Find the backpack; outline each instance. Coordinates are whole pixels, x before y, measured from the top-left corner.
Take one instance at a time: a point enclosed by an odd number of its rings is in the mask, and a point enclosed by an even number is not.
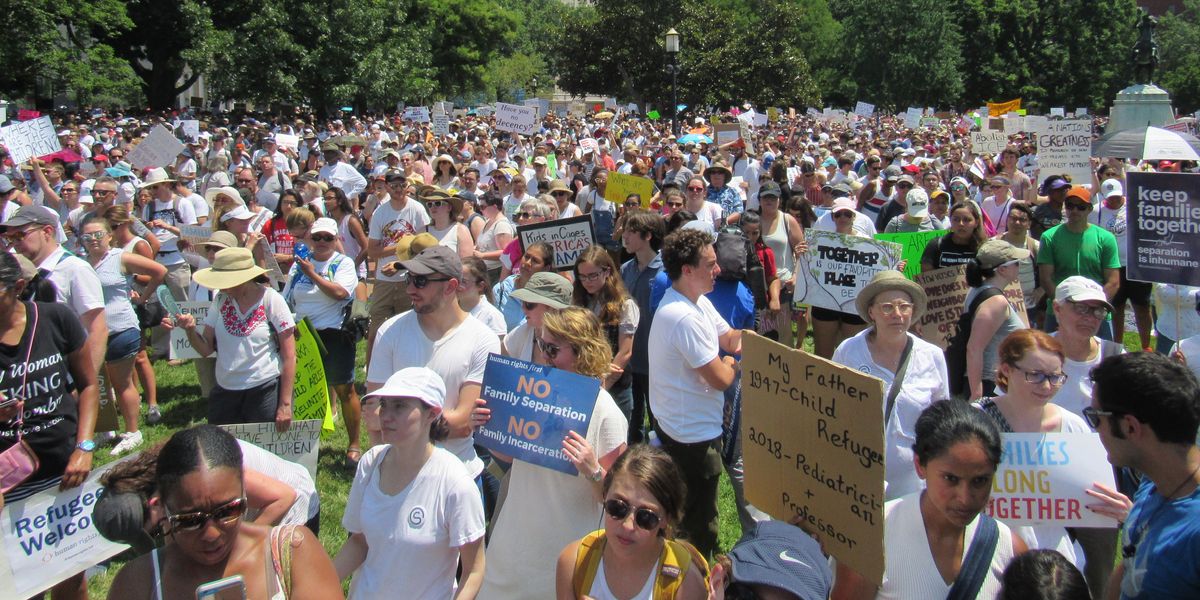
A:
[[[670,600],[674,598],[685,578],[688,571],[693,565],[701,569],[706,590],[708,586],[709,571],[707,562],[695,547],[685,541],[665,539],[659,569],[655,577],[652,596],[652,600]],[[577,552],[572,581],[572,587],[576,598],[582,597],[591,590],[606,543],[605,533],[603,529],[590,533],[581,540]]]
[[[978,309],[985,300],[995,296],[1003,295],[1003,291],[994,287],[986,287],[971,302],[967,311],[962,313],[956,326],[956,330],[945,351],[951,398],[966,398],[970,393],[966,370],[967,356],[967,347],[971,334],[973,321]]]
[[[765,309],[768,303],[768,295],[764,268],[752,244],[738,227],[730,226],[720,229],[714,247],[717,257],[717,261],[721,271],[717,278],[724,280],[740,281],[746,284],[753,294],[756,310]]]

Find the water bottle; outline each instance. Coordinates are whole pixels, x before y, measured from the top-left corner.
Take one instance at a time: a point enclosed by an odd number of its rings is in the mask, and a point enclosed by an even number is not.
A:
[[[295,257],[306,261],[311,259],[311,250],[304,242],[300,242],[296,244],[295,251]]]

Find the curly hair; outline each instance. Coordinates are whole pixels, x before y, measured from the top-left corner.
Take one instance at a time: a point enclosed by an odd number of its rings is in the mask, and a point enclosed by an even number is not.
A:
[[[612,351],[602,331],[599,320],[589,309],[573,306],[562,309],[547,311],[543,317],[543,330],[564,341],[570,345],[576,356],[575,372],[584,375],[601,379],[609,374],[612,357]]]
[[[662,260],[670,281],[675,282],[681,277],[683,266],[699,266],[703,249],[715,243],[713,236],[705,232],[693,229],[680,229],[669,234],[665,240],[662,252]]]
[[[603,325],[612,326],[620,322],[625,302],[629,297],[617,267],[606,249],[596,244],[585,249],[578,259],[574,267],[573,300],[574,305],[590,308],[592,302],[598,303],[601,307],[598,316]],[[584,263],[594,266],[604,274],[604,285],[594,297],[582,285],[579,267]]]

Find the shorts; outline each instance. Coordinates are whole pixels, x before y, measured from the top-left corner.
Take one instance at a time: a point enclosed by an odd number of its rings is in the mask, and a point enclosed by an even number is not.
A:
[[[866,321],[862,319],[856,314],[842,312],[824,308],[813,306],[811,310],[811,315],[813,320],[825,322],[839,322],[850,325],[866,325]]]
[[[1152,283],[1146,282],[1128,280],[1126,276],[1126,267],[1119,268],[1119,278],[1120,284],[1117,292],[1112,301],[1113,306],[1118,307],[1123,306],[1127,301],[1138,307],[1150,306],[1151,301],[1152,287]]]
[[[322,361],[325,372],[326,380],[329,385],[342,385],[354,382],[354,367],[356,355],[356,347],[352,334],[340,329],[324,329],[316,331],[326,350],[326,354],[322,356]]]
[[[133,327],[117,333],[110,333],[108,336],[104,361],[108,362],[114,362],[131,358],[137,354],[141,346],[141,332],[137,327]]]
[[[274,422],[279,402],[279,378],[277,377],[262,384],[243,390],[229,390],[217,385],[212,390],[208,401],[207,422],[214,425]]]

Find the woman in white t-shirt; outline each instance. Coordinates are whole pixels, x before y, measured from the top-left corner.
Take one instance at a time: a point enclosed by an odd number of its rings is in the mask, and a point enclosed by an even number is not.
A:
[[[286,431],[291,425],[296,359],[293,317],[283,297],[268,284],[264,275],[267,270],[256,265],[250,249],[229,248],[216,253],[212,267],[198,270],[192,278],[205,287],[219,291],[203,323],[197,323],[194,316],[186,314],[173,315],[163,320],[166,327],[183,327],[193,347],[201,356],[211,356],[217,349],[216,382],[208,402],[208,423],[216,424],[275,422],[278,431]]]
[[[483,260],[487,266],[490,285],[494,285],[499,280],[502,267],[500,257],[504,250],[513,239],[516,230],[506,217],[502,209],[503,203],[503,198],[490,192],[483,195],[479,201],[480,211],[486,220],[482,230],[476,242],[474,256]]]
[[[585,435],[572,431],[562,442],[562,451],[578,472],[575,476],[520,460],[513,460],[504,505],[494,519],[488,550],[488,567],[481,596],[493,600],[555,597],[555,561],[565,546],[594,530],[600,521],[604,476],[626,449],[627,422],[608,392],[600,388]],[[590,310],[578,306],[546,312],[538,343],[550,366],[600,380],[610,372],[611,352],[602,334],[599,322]],[[507,459],[493,452],[493,456],[501,460]]]
[[[442,415],[446,392],[442,378],[426,367],[408,367],[391,375],[383,386],[363,398],[378,398],[383,443],[370,449],[359,463],[341,522],[350,535],[333,561],[340,579],[353,575],[349,599],[400,597],[434,600],[473,600],[477,596],[484,574],[484,514],[481,494],[462,461],[447,450],[433,445],[449,436],[449,427]],[[456,582],[456,570],[461,562],[461,575]]]
[[[493,304],[492,290],[488,280],[486,265],[481,259],[472,257],[463,259],[463,275],[457,293],[457,298],[460,308],[482,322],[495,332],[502,342],[507,332],[507,327],[503,315]]]
[[[419,197],[428,211],[431,221],[426,227],[426,231],[439,240],[439,244],[455,250],[461,258],[474,256],[475,246],[469,229],[457,220],[464,204],[462,199],[448,194],[440,189],[434,189]]]
[[[707,184],[703,177],[696,175],[687,181],[685,189],[685,209],[695,214],[698,220],[711,224],[716,229],[722,222],[722,215],[721,206],[715,203],[707,201]]]

